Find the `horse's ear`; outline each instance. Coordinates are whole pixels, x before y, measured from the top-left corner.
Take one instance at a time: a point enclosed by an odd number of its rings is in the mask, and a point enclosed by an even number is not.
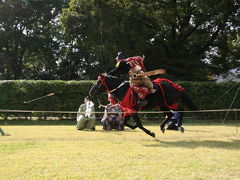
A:
[[[103,78],[102,74],[99,74],[97,78],[99,81],[102,77]]]
[[[102,73],[98,76],[98,80],[101,80],[99,79],[103,78],[107,76],[107,73]]]

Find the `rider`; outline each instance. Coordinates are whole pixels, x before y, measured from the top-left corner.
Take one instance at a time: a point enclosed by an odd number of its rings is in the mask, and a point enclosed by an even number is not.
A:
[[[155,88],[154,90],[153,84],[148,76],[138,76],[138,74],[146,71],[145,67],[143,62],[145,57],[143,56],[144,57],[137,56],[125,58],[124,54],[122,52],[118,52],[116,59],[117,61],[116,68],[109,72],[108,74],[113,75],[118,75],[122,72],[123,73],[128,73],[130,76],[130,84],[133,90],[133,91],[137,93],[140,99],[139,98],[138,104],[139,106],[143,106],[147,104],[148,103],[146,99],[145,98],[146,95],[152,92],[153,94],[156,90]]]

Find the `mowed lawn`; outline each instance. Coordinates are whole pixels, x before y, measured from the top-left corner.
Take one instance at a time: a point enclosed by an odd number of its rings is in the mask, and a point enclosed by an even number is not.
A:
[[[236,136],[236,128],[234,124],[221,126],[219,125],[185,125],[185,133],[166,131],[165,134],[160,133],[158,124],[145,126],[156,133],[156,139],[147,135],[139,129],[119,132],[115,131],[107,132],[102,130],[101,126],[97,126],[96,131],[77,131],[74,125],[42,125],[14,126],[10,125],[1,126],[3,130],[13,135],[8,137],[0,136],[0,179],[6,180],[35,179],[77,179],[96,180],[109,179],[113,180],[117,179],[122,180],[127,179],[131,180],[176,179],[196,179],[200,180],[213,179],[240,179],[240,137]]]

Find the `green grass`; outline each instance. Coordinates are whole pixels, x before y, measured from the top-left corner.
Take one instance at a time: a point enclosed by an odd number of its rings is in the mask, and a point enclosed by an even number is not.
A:
[[[6,137],[0,136],[0,155],[1,159],[0,168],[0,179],[7,180],[25,179],[29,180],[40,179],[99,179],[117,179],[121,180],[126,179],[132,180],[149,179],[195,179],[199,180],[212,179],[240,179],[240,137],[236,136],[236,126],[230,124],[225,126],[215,125],[194,125],[190,124],[186,125],[184,135],[178,132],[168,131],[164,134],[160,133],[158,124],[145,126],[156,133],[156,139],[152,138],[140,130],[128,130],[120,132],[114,131],[108,132],[101,130],[101,126],[97,126],[97,131],[77,131],[74,125],[68,124],[63,124],[59,126],[53,124],[49,125],[39,125],[35,124],[26,126],[16,125],[1,125],[2,129],[13,136]]]

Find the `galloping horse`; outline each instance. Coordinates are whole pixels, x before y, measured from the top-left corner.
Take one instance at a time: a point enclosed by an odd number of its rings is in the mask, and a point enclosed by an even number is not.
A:
[[[180,91],[173,87],[174,84],[167,80],[164,80],[159,83],[153,83],[160,85],[156,92],[152,94],[148,94],[146,97],[149,103],[145,106],[142,107],[142,110],[147,110],[152,109],[157,107],[161,109],[161,110],[165,112],[166,116],[165,120],[160,124],[160,128],[164,133],[164,127],[167,122],[171,119],[172,115],[171,109],[171,105],[176,105],[176,104],[180,98],[182,103],[186,105],[190,110],[196,110],[197,108],[191,99],[185,91],[186,90]],[[101,74],[98,78],[97,82],[93,85],[89,93],[91,96],[95,96],[105,91],[114,95],[120,102],[121,107],[124,107],[128,98],[131,98],[130,94],[134,94],[130,90],[130,84],[117,77],[105,74]],[[136,111],[128,116],[125,116],[125,125],[131,128],[137,127],[141,129],[150,136],[155,137],[155,134],[143,127],[141,120],[139,117],[137,112],[139,109],[138,105],[134,102],[134,98],[133,101],[129,102],[133,106],[132,109]],[[127,123],[131,116],[137,125],[132,126]],[[173,110],[185,110],[179,106]],[[181,113],[181,118],[183,117],[183,113]],[[125,104],[121,104],[124,102]]]

